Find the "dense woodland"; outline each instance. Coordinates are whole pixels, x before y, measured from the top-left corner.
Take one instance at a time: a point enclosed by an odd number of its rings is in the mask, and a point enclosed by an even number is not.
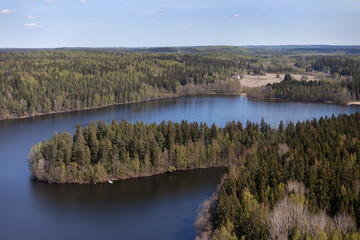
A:
[[[45,140],[32,148],[29,159],[31,173],[35,179],[51,183],[94,183],[109,180],[151,175],[179,169],[186,169],[221,166],[229,166],[231,162],[236,162],[244,150],[240,142],[233,140],[231,129],[235,128],[234,134],[241,134],[244,143],[251,142],[252,133],[257,126],[251,124],[243,130],[241,123],[230,122],[224,130],[214,125],[210,127],[203,123],[189,123],[183,120],[181,123],[163,122],[159,125],[140,122],[134,124],[124,121],[118,123],[114,120],[111,124],[106,125],[102,120],[97,123],[93,122],[83,130],[78,124],[74,136],[68,133],[56,133],[49,141]],[[241,128],[241,132],[236,130]]]
[[[239,81],[232,81],[231,74],[246,68],[245,60],[239,57],[235,58],[228,55],[191,55],[127,53],[91,52],[59,51],[50,51],[22,52],[6,52],[0,53],[0,119],[56,112],[76,110],[105,106],[113,104],[193,94],[222,93],[237,93],[240,89]]]
[[[88,127],[83,128],[78,125],[73,136],[68,133],[57,133],[48,141],[44,141],[32,147],[29,157],[30,170],[35,179],[51,183],[94,183],[110,180],[151,175],[179,169],[188,169],[204,167],[231,166],[229,176],[220,188],[213,217],[211,223],[211,231],[200,234],[218,239],[268,239],[281,239],[289,237],[291,239],[344,239],[358,239],[357,230],[360,224],[360,113],[345,115],[297,123],[290,123],[285,127],[282,121],[276,130],[262,120],[260,124],[248,122],[245,127],[239,122],[228,122],[225,127],[208,126],[204,123],[190,123],[183,121],[179,123],[167,122],[147,124],[140,122],[132,124],[123,120],[119,124],[115,120],[110,124],[92,122]]]
[[[0,52],[0,119],[34,115],[48,113],[85,109],[115,104],[169,97],[190,95],[194,94],[231,93],[238,93],[240,89],[240,82],[231,78],[235,74],[265,74],[265,72],[295,72],[294,68],[279,58],[273,58],[270,62],[268,58],[230,53],[231,48],[219,48],[217,52],[184,54],[180,53],[145,53],[97,51],[70,51],[56,50]]]
[[[324,81],[309,81],[303,80],[299,81],[290,79],[291,80],[285,80],[279,83],[268,84],[267,86],[257,88],[249,89],[247,95],[254,98],[266,98],[287,99],[303,101],[337,102],[338,103],[345,104],[351,101],[355,101],[357,99],[351,94],[350,90],[340,84],[336,84]]]
[[[249,96],[258,97],[276,97],[303,100],[328,100],[342,103],[360,98],[359,61],[358,55],[318,56],[303,56],[301,50],[308,54],[307,50],[315,51],[314,54],[321,52],[324,48],[297,49],[287,48],[281,50],[264,48],[214,47],[185,47],[183,48],[123,49],[69,49],[47,50],[26,49],[22,50],[6,50],[0,51],[0,119],[32,116],[42,114],[93,108],[116,104],[170,97],[198,94],[207,94],[222,93],[231,94],[240,92],[240,82],[231,76],[240,76],[248,74],[261,75],[268,73],[308,73],[319,72],[328,73],[331,79],[339,79],[326,83],[297,84],[293,82],[270,86],[250,91]],[[341,80],[343,76],[349,76],[350,80]]]
[[[281,124],[277,130],[271,129],[268,125],[262,124],[259,131],[255,131],[253,139],[258,139],[253,145],[248,147],[244,158],[237,166],[231,168],[229,176],[220,189],[214,218],[215,239],[346,239],[359,239],[360,235],[357,231],[360,225],[360,130],[360,113],[346,115],[290,124],[284,129]]]

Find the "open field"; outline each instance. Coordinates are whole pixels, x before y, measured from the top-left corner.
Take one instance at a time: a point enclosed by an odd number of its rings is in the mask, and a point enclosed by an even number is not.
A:
[[[281,82],[284,78],[285,74],[280,74],[280,78],[278,78],[277,79],[276,74],[270,73],[267,74],[262,76],[256,75],[245,75],[243,79],[241,79],[241,86],[244,87],[258,87],[263,86],[269,84]],[[292,74],[291,76],[298,80],[301,80],[303,75],[301,74]],[[308,78],[307,80],[315,80],[315,77],[307,74]]]

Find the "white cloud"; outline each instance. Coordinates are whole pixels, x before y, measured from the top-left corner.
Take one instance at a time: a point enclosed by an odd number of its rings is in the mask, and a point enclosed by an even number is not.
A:
[[[243,15],[235,14],[231,17],[237,18],[241,18],[240,19],[248,17],[246,16],[248,15]]]
[[[86,4],[87,2],[87,0],[81,0],[79,1],[83,4]]]
[[[263,8],[259,8],[261,9],[259,10],[266,11],[269,9],[264,7]]]
[[[53,2],[53,0],[45,0],[45,2],[49,3]]]
[[[28,15],[26,18],[26,19],[31,20],[35,20],[41,16],[38,15]]]
[[[15,10],[3,9],[0,11],[0,15],[7,15],[11,14],[15,12]]]
[[[153,14],[156,15],[167,13],[171,10],[167,9],[159,9],[161,10],[154,11]]]
[[[38,24],[34,23],[27,23],[23,25],[26,27],[34,27]]]

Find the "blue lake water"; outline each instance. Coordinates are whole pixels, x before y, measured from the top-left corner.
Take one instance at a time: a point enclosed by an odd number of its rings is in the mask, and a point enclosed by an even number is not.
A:
[[[43,116],[25,119],[0,121],[0,239],[194,239],[195,235],[193,224],[198,206],[211,195],[225,170],[221,169],[204,169],[123,181],[112,184],[82,185],[50,185],[32,181],[28,171],[27,158],[30,147],[43,139],[47,139],[53,135],[55,131],[67,131],[73,134],[76,124],[87,125],[92,121],[102,120],[106,122],[125,119],[132,122],[139,121],[159,123],[163,120],[180,121],[184,119],[190,121],[200,121],[223,126],[229,121],[236,120],[245,124],[247,120],[258,122],[262,119],[276,127],[282,119],[286,123],[290,121],[299,121],[344,113],[349,114],[359,111],[360,106],[348,106],[318,103],[274,101],[255,101],[239,96],[196,96],[152,101],[140,103],[114,106],[101,109]]]

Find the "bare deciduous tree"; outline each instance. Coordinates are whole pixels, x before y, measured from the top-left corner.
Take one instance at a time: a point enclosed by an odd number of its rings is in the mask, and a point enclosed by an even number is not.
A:
[[[286,185],[288,193],[289,192],[294,192],[297,196],[301,196],[307,193],[308,193],[309,189],[307,188],[306,187],[303,183],[295,181],[289,181]]]
[[[227,176],[226,173],[222,178],[220,183],[218,184],[216,192],[207,200],[206,199],[200,207],[198,211],[196,220],[194,224],[196,233],[196,240],[208,240],[212,239],[213,231],[214,231],[213,226],[213,220],[216,203],[218,199],[218,195],[220,188],[222,185]]]
[[[356,196],[357,195],[358,195],[360,191],[360,181],[358,180],[356,180],[355,185]]]
[[[217,199],[217,195],[213,194],[211,198],[207,200],[202,204],[200,209],[198,212],[197,218],[194,224],[195,225],[196,233],[196,239],[201,240],[206,240],[211,239],[211,236],[213,228],[212,222],[213,218],[213,210],[214,206],[213,206]]]
[[[347,233],[348,233],[355,228],[355,225],[349,214],[345,213],[339,213],[335,215],[333,220],[335,229],[340,231],[346,234]]]
[[[290,149],[286,143],[281,143],[280,142],[279,147],[278,153],[280,158],[284,156],[289,150],[290,152]]]
[[[305,204],[293,201],[288,197],[286,196],[276,204],[266,221],[267,226],[269,231],[270,239],[287,239],[288,236],[297,226],[302,234],[308,234],[313,238],[319,230],[329,234],[331,230],[330,226],[334,225],[334,229],[347,234],[356,227],[350,216],[345,213],[339,213],[332,219],[328,216],[325,210],[323,210],[316,214],[310,212]],[[287,183],[287,189],[289,192],[293,192],[299,196],[305,194],[308,190],[303,183],[294,181]]]

